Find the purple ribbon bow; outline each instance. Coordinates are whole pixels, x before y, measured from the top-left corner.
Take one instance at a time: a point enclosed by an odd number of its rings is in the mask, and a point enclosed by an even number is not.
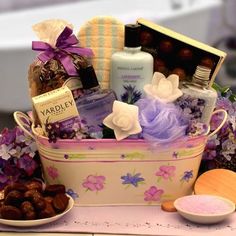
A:
[[[40,60],[45,63],[47,61],[53,58],[54,58],[60,61],[69,75],[74,76],[78,75],[77,71],[70,56],[69,57],[69,53],[75,53],[79,55],[86,56],[92,56],[93,54],[92,50],[88,48],[84,48],[80,47],[77,46],[78,40],[74,34],[71,34],[74,32],[69,27],[65,27],[65,28],[62,32],[58,37],[57,39],[55,48],[53,47],[49,44],[45,42],[39,41],[33,41],[32,44],[32,49],[36,51],[42,51],[38,56],[39,60]]]

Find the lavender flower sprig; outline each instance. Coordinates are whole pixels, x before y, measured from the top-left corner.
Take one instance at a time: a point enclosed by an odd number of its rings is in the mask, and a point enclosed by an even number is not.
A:
[[[194,98],[188,95],[184,94],[184,95],[177,99],[177,100],[175,103],[175,105],[181,108],[183,114],[187,119],[196,121],[200,121],[200,120],[202,116],[202,112],[205,106],[205,100],[197,98]]]
[[[125,91],[121,96],[121,101],[129,104],[133,104],[138,101],[141,97],[142,95],[141,91],[136,90],[135,86],[129,85],[125,86],[123,86],[123,87]]]
[[[57,140],[58,139],[74,139],[90,138],[88,131],[89,131],[89,127],[87,125],[86,121],[82,119],[80,121],[79,119],[73,124],[72,128],[68,128],[62,127],[60,123],[58,122],[56,122],[52,123],[47,121],[45,127],[50,144],[51,142],[55,143]]]

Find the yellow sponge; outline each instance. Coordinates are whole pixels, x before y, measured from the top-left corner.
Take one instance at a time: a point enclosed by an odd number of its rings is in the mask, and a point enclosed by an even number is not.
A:
[[[114,52],[122,50],[124,46],[124,24],[115,18],[110,16],[97,16],[86,22],[80,29],[78,36],[79,42],[82,47],[88,47],[92,49],[94,53],[94,57],[92,59],[92,64],[94,67],[101,87],[105,89],[109,88],[110,66],[110,62],[111,56]]]

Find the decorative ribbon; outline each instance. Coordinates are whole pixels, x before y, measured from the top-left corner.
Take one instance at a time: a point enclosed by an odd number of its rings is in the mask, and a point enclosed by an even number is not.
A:
[[[60,61],[69,75],[74,76],[78,75],[77,71],[73,63],[72,59],[69,55],[69,53],[75,53],[79,55],[86,56],[92,56],[93,54],[92,50],[88,48],[86,48],[78,47],[77,45],[79,41],[78,40],[74,34],[71,34],[74,32],[69,27],[65,27],[65,28],[62,32],[58,37],[56,43],[55,48],[53,47],[49,44],[45,42],[39,41],[33,41],[32,44],[32,49],[36,51],[42,51],[38,56],[39,60],[43,62],[45,62],[53,58],[54,58]]]

